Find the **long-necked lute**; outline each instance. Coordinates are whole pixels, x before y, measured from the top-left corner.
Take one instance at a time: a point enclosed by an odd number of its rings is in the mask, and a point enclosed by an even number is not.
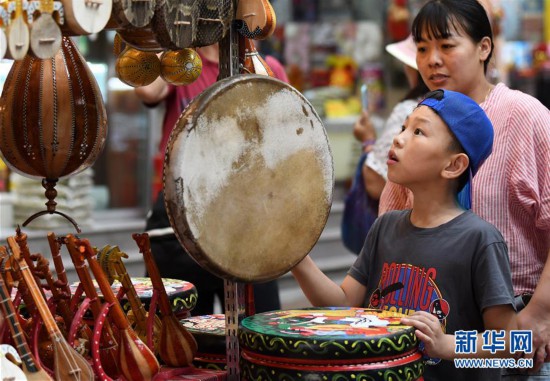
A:
[[[13,263],[15,270],[19,270],[27,286],[48,333],[52,341],[54,353],[54,372],[56,380],[76,380],[80,381],[87,380],[94,381],[94,374],[92,368],[86,359],[77,352],[72,347],[65,339],[54,319],[35,281],[34,277],[25,261],[20,255],[19,247],[13,237],[8,237],[7,240],[13,256],[15,259]]]
[[[86,357],[90,354],[90,342],[93,337],[93,333],[90,327],[81,321],[79,322],[75,321],[73,312],[71,311],[69,303],[70,296],[63,293],[58,284],[58,281],[54,280],[49,267],[49,261],[41,254],[35,254],[36,265],[35,266],[35,273],[40,279],[44,280],[52,295],[56,312],[62,318],[69,333],[72,331],[73,324],[78,324],[76,328],[74,337],[68,336],[66,337],[70,344],[81,354]]]
[[[63,294],[71,296],[72,292],[71,291],[66,273],[61,254],[61,247],[63,243],[66,240],[65,237],[57,237],[53,232],[49,232],[47,236],[48,241],[53,262],[57,277],[57,281],[56,284]]]
[[[164,362],[169,366],[178,367],[186,366],[191,364],[198,347],[195,339],[179,321],[176,317],[172,309],[159,271],[150,249],[150,243],[148,234],[133,234],[132,237],[136,242],[144,258],[146,268],[152,282],[154,290],[158,293],[159,307],[162,318],[162,329],[160,339],[159,355]]]
[[[19,225],[16,229],[16,236],[14,237],[19,247],[21,257],[26,263],[31,273],[34,277],[36,285],[39,286],[38,289],[44,300],[48,301],[44,290],[48,288],[48,286],[41,283],[42,278],[38,274],[35,264],[36,257],[31,254],[27,242],[27,235],[21,231]],[[46,367],[53,369],[54,363],[53,352],[53,348],[50,337],[47,332],[44,325],[39,333],[32,333],[38,335],[38,347],[37,349],[40,353],[41,359]],[[66,324],[61,315],[56,314],[57,310],[55,305],[48,305],[53,317],[65,338],[67,340],[70,324]],[[26,285],[26,281],[22,283]],[[71,341],[70,345],[74,345]],[[25,292],[30,294],[30,291]],[[27,295],[27,302],[29,298]]]
[[[111,284],[115,280],[119,280],[130,306],[130,310],[126,315],[132,327],[140,339],[148,345],[155,353],[158,353],[159,336],[162,328],[161,320],[155,315],[149,316],[135,289],[122,258],[128,258],[128,255],[120,250],[117,246],[112,247],[106,246],[97,253],[98,260],[108,279]]]
[[[44,369],[42,369],[34,357],[30,349],[26,340],[25,334],[20,325],[15,308],[13,304],[9,293],[7,289],[2,276],[0,276],[0,302],[3,314],[8,323],[9,328],[11,332],[13,340],[22,362],[22,368],[25,375],[29,381],[52,381],[52,379]]]
[[[96,252],[86,239],[77,240],[77,247],[82,256],[86,258],[90,269],[93,273],[106,302],[112,303],[110,315],[120,334],[119,338],[119,361],[123,376],[129,381],[151,380],[160,370],[160,365],[154,354],[145,343],[142,342],[131,327],[118,300],[114,294],[104,273],[96,259]]]
[[[66,240],[66,245],[85,293],[90,302],[90,308],[96,324],[102,316],[102,305],[96,289],[83,257],[79,249],[76,238],[71,235],[67,235]],[[109,317],[107,316],[104,323],[99,341],[99,359],[103,369],[108,376],[114,379],[118,378],[121,374],[119,359],[119,353],[120,347],[118,343],[118,339],[113,332]]]

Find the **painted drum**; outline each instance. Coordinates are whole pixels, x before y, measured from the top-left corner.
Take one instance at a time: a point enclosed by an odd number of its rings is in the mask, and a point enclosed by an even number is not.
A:
[[[181,320],[182,325],[191,333],[197,342],[198,346],[198,350],[192,364],[198,368],[221,370],[226,370],[226,343],[225,320],[225,315],[220,314],[193,316]]]
[[[361,308],[308,308],[304,309],[274,311],[253,315],[242,320],[238,334],[241,351],[241,380],[321,380],[325,381],[348,380],[416,380],[423,375],[424,366],[413,327],[402,325],[399,320],[405,315],[392,312]]]
[[[327,135],[321,120],[310,103],[293,87],[276,79],[259,75],[244,75],[231,77],[217,82],[202,93],[184,110],[171,133],[166,152],[164,168],[164,184],[165,204],[171,224],[179,241],[197,262],[212,273],[226,279],[245,282],[258,282],[272,280],[287,272],[304,258],[316,243],[327,221],[332,200],[333,184],[333,164]]]
[[[198,296],[196,287],[192,283],[181,280],[167,278],[163,278],[163,282],[172,308],[177,317],[181,319],[188,316],[190,312],[196,305]],[[132,283],[141,302],[143,303],[145,310],[149,311],[150,307],[150,303],[153,295],[153,286],[149,277],[131,277]],[[118,295],[122,284],[117,280],[112,283],[111,287],[115,295]],[[130,311],[130,306],[125,296],[121,297],[121,304],[125,312]],[[77,282],[70,285],[73,295],[80,283],[81,282]],[[93,281],[99,296],[103,296],[95,280]]]

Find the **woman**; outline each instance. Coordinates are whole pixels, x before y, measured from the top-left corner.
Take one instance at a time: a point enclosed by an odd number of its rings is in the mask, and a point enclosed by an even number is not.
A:
[[[510,262],[515,293],[520,308],[529,302],[517,317],[520,329],[533,330],[533,352],[523,356],[534,357],[536,363],[535,370],[539,369],[545,359],[550,361],[550,300],[547,296],[550,292],[550,264],[547,260],[550,250],[550,111],[534,98],[519,91],[512,90],[502,83],[493,86],[486,78],[487,67],[493,52],[493,37],[490,22],[482,5],[476,0],[431,0],[423,6],[413,22],[412,31],[417,47],[416,61],[419,71],[430,90],[441,88],[462,92],[480,104],[493,124],[495,132],[493,153],[481,167],[473,182],[472,203],[474,212],[497,227],[502,233],[509,247]],[[388,182],[383,191],[380,204],[380,214],[388,210],[409,208],[411,204],[410,194],[403,188]],[[504,370],[503,375],[507,380],[520,379],[521,371]],[[546,379],[550,376],[550,368],[547,362],[539,374]]]

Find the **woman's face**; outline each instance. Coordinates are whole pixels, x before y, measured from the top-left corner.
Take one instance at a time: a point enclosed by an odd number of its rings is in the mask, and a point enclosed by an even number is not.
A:
[[[416,59],[419,72],[430,90],[442,88],[460,92],[475,99],[480,87],[485,84],[484,63],[490,51],[490,38],[485,38],[479,43],[475,43],[461,30],[452,29],[450,37],[443,39],[437,39],[424,32],[421,39],[417,44],[417,54]]]

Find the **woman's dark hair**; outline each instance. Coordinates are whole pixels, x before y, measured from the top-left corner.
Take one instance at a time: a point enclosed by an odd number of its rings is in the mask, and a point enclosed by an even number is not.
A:
[[[492,28],[485,9],[477,0],[431,0],[422,7],[413,22],[412,29],[413,39],[417,42],[421,41],[423,32],[426,31],[430,38],[441,39],[450,37],[452,28],[458,30],[461,28],[475,43],[479,43],[484,37],[489,37],[491,41],[491,49],[487,58],[484,63],[484,71],[487,72],[488,65],[494,49]]]
[[[401,101],[410,100],[418,100],[418,99],[423,97],[424,95],[430,91],[429,89],[423,80],[419,72],[417,70],[417,84],[411,89],[409,91],[403,98]]]

